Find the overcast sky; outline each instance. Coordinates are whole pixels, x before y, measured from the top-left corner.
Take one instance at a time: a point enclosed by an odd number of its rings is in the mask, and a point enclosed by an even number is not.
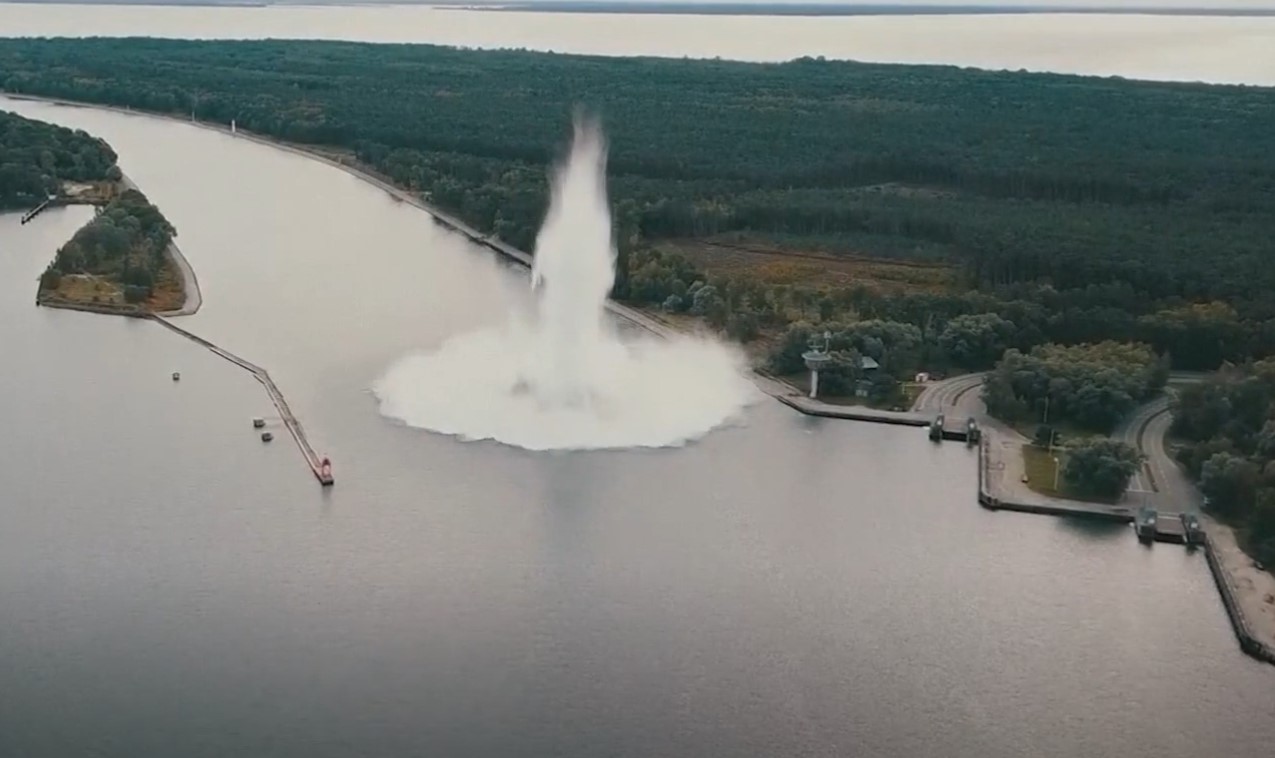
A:
[[[1026,6],[1105,8],[1177,8],[1208,9],[1213,8],[1275,10],[1275,0],[591,0],[597,2],[619,2],[640,3],[645,2],[691,4],[781,4],[786,3],[840,5],[845,6],[863,5],[874,6],[890,5],[895,6],[937,6],[941,5],[972,6],[984,5],[997,6]],[[537,0],[504,0],[509,3],[524,4],[533,3]],[[501,0],[469,0],[469,2],[483,2],[499,4]],[[466,0],[453,0],[458,4],[463,4]],[[551,0],[555,2],[569,2],[573,0]],[[441,3],[445,0],[428,0],[437,3]]]
[[[890,5],[898,6],[917,5],[924,6],[947,5],[1041,6],[1056,7],[1068,6],[1092,8],[1097,7],[1125,8],[1129,7],[1182,8],[1204,9],[1217,8],[1275,9],[1275,0],[649,0],[658,3],[677,2],[681,3],[774,4],[788,2],[804,4],[855,5],[867,5],[871,6]],[[644,2],[648,0],[610,0],[614,2]],[[524,3],[533,2],[537,0],[508,0]],[[570,0],[555,0],[559,2]]]
[[[746,4],[767,5],[786,4],[852,6],[856,5],[905,7],[913,6],[1077,7],[1089,9],[1128,9],[1147,8],[1170,9],[1214,9],[1275,11],[1275,0],[547,0],[551,2],[592,2],[676,4],[718,4],[739,5]],[[399,4],[461,5],[518,5],[535,4],[538,0],[245,0],[248,2],[258,2],[295,5],[342,5]],[[197,4],[242,3],[244,0],[0,0],[0,3],[11,2],[61,3],[87,2],[97,4],[144,2],[158,4]]]

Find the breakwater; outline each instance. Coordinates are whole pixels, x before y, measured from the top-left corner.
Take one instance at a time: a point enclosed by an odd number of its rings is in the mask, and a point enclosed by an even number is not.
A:
[[[1206,533],[1204,539],[1205,553],[1209,568],[1222,600],[1225,609],[1242,651],[1252,657],[1270,664],[1275,664],[1275,650],[1258,639],[1253,632],[1240,604],[1237,600],[1231,577],[1218,557],[1212,541]]]
[[[176,333],[208,349],[215,354],[249,372],[266,390],[282,421],[292,436],[315,477],[324,485],[330,485],[334,482],[327,459],[319,456],[310,443],[300,422],[292,412],[283,394],[265,369],[250,362],[199,336],[172,323],[166,318],[148,313],[149,318]]]
[[[920,413],[880,410],[864,406],[842,406],[828,404],[799,394],[775,395],[780,402],[807,415],[823,417],[917,427],[929,426],[934,418]]]
[[[150,320],[206,348],[215,354],[250,373],[263,387],[279,414],[281,420],[291,435],[316,479],[325,486],[335,483],[328,460],[317,453],[311,444],[299,420],[292,411],[284,395],[266,370],[171,322],[162,314],[151,313],[132,305],[121,305],[102,303],[82,303],[49,296],[37,296],[37,305],[62,309]]]
[[[35,219],[36,217],[50,206],[52,202],[52,198],[46,199],[35,207],[23,214],[20,219],[20,225],[25,225]]]
[[[985,441],[979,445],[978,466],[978,502],[988,510],[1000,510],[1127,523],[1133,523],[1135,516],[1127,510],[1116,506],[1077,502],[1074,507],[1026,503],[1003,499],[992,492],[991,456],[989,442]],[[1267,663],[1275,664],[1275,650],[1262,642],[1255,636],[1237,599],[1231,576],[1218,556],[1218,552],[1208,534],[1204,532],[1202,545],[1208,565],[1240,647],[1245,654]]]
[[[37,293],[36,305],[45,307],[135,318],[149,318],[151,314],[134,305],[105,303],[87,303],[75,301],[43,293]]]

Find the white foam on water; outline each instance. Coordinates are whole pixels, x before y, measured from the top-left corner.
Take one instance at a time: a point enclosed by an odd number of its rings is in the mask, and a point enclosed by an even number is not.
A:
[[[683,336],[665,340],[650,336],[621,339],[605,318],[605,302],[614,277],[615,256],[605,184],[606,146],[599,126],[590,120],[577,119],[570,157],[554,174],[549,212],[537,238],[532,283],[538,298],[534,320],[512,315],[506,328],[483,330],[450,338],[436,350],[400,358],[373,386],[382,414],[414,426],[470,440],[489,439],[533,450],[677,446],[697,438],[732,419],[758,394],[746,375],[746,363],[740,351],[711,338]]]

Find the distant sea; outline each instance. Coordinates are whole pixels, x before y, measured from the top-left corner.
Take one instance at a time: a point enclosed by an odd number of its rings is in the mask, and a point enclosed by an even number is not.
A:
[[[1103,16],[1081,10],[1096,4],[1055,0],[1047,5],[947,3],[842,4],[859,15],[809,16],[797,11],[817,7],[832,14],[835,6],[813,2],[753,4],[739,2],[692,4],[671,0],[656,4],[553,0],[530,9],[486,2],[480,10],[420,4],[339,5],[310,0],[306,5],[283,3],[241,8],[226,4],[130,5],[98,3],[76,6],[47,3],[0,3],[0,36],[139,36],[205,39],[301,39],[434,44],[485,49],[523,49],[594,55],[716,58],[762,62],[784,61],[806,56],[885,63],[930,64],[1161,80],[1275,86],[1275,0],[1226,1],[1247,16],[1226,15],[1219,9],[1187,15],[1188,6],[1168,0],[1136,6],[1111,6]],[[1067,13],[1046,12],[1065,4]],[[992,11],[1011,7],[1012,13]]]

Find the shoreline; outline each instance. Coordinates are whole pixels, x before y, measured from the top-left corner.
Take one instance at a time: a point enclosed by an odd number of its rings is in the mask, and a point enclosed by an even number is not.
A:
[[[297,145],[215,123],[188,120],[171,115],[54,98],[0,92],[7,97],[68,107],[94,108],[150,118],[160,118],[205,129],[285,151],[335,167],[429,214],[438,224],[503,257],[530,269],[534,257],[489,235],[482,234],[458,218],[379,177],[358,165],[338,160],[316,148]],[[1253,561],[1237,547],[1233,529],[1208,518],[1209,531],[1220,533],[1223,546],[1235,545],[1234,549],[1215,550],[1210,540],[1204,549],[1210,555],[1209,564],[1243,652],[1275,665],[1275,608],[1263,608],[1263,592],[1251,577],[1245,576],[1245,564]],[[911,426],[928,425],[920,398],[907,413],[831,405],[808,398],[795,387],[750,367],[749,378],[760,391],[804,415]],[[989,510],[1010,510],[1067,517],[1094,518],[1132,522],[1133,516],[1126,509],[1111,505],[1080,503],[1057,507],[1050,503],[1019,504],[992,494],[989,440],[979,444],[977,501]],[[685,333],[639,310],[607,298],[607,311],[665,340]],[[1262,619],[1262,629],[1255,632],[1248,626],[1248,618]],[[984,427],[984,435],[999,436],[998,429]],[[1247,583],[1237,586],[1236,576],[1245,577]],[[1270,580],[1275,589],[1275,577],[1265,574]],[[1243,608],[1238,617],[1233,607]],[[1226,586],[1236,597],[1232,602]],[[1240,593],[1235,587],[1251,590]]]
[[[199,287],[198,280],[194,270],[175,242],[171,242],[166,249],[165,254],[178,270],[183,282],[183,302],[180,308],[166,311],[148,311],[154,315],[168,318],[193,315],[202,307],[202,293]]]
[[[183,289],[183,302],[179,308],[166,311],[143,311],[166,317],[172,317],[192,315],[198,311],[202,305],[202,295],[194,269],[182,253],[175,241],[171,241],[165,251],[165,255],[172,261],[182,279]],[[136,183],[128,175],[121,172],[120,184],[125,187],[145,194]]]
[[[1234,529],[1217,521],[1206,514],[1200,514],[1205,528],[1203,542],[1200,546],[1223,607],[1242,652],[1257,661],[1275,665],[1275,606],[1265,602],[1265,598],[1275,592],[1275,576],[1255,568],[1252,559],[1240,549]],[[994,482],[1005,477],[994,475],[991,442],[984,440],[978,447],[978,499],[981,506],[991,511],[1006,511],[1132,524],[1134,514],[1126,507],[1079,503],[1074,506],[1049,502],[1029,503],[1006,500],[994,493]],[[995,465],[1003,467],[1004,461],[997,461]],[[1184,549],[1193,550],[1188,544]]]
[[[147,318],[153,316],[168,318],[194,315],[202,305],[202,297],[194,270],[175,244],[170,244],[164,253],[174,265],[182,279],[183,287],[183,302],[180,308],[161,311],[150,310],[138,305],[86,302],[48,294],[37,288],[36,302],[38,306],[139,318]]]
[[[1263,17],[1275,16],[1275,9],[1234,7],[1176,6],[1153,3],[1120,7],[1105,7],[1099,1],[1089,5],[1052,4],[1047,0],[1038,4],[1017,4],[991,1],[947,2],[938,1],[911,5],[886,0],[857,4],[846,2],[742,2],[729,0],[713,3],[696,3],[689,0],[549,0],[511,0],[507,2],[471,2],[439,0],[422,4],[440,11],[621,15],[756,16],[768,17],[785,16],[805,17],[946,16],[1080,15],[1095,16],[1120,15],[1146,16]],[[372,3],[332,3],[331,7],[365,6]],[[385,5],[413,5],[392,0]]]
[[[85,102],[0,91],[0,95],[12,99],[46,103],[63,107],[100,109],[128,115],[163,119],[219,133],[229,137],[245,139],[264,146],[289,152],[331,166],[374,186],[398,200],[409,204],[429,214],[435,222],[475,243],[529,269],[533,266],[533,255],[509,245],[491,235],[485,235],[450,213],[383,179],[359,165],[338,160],[317,148],[288,143],[238,128],[234,131],[218,123],[181,118],[174,115]],[[605,304],[607,311],[661,338],[670,339],[687,333],[635,308],[608,298]],[[802,395],[797,388],[750,367],[749,377],[762,392],[777,399]],[[805,408],[827,405],[816,401],[800,404],[806,407],[790,406],[810,415],[818,415]],[[913,414],[900,413],[902,418]],[[834,411],[838,406],[826,406]],[[893,414],[883,410],[880,414]]]
[[[202,295],[194,269],[174,241],[170,241],[164,252],[165,257],[172,263],[182,282],[182,303],[178,308],[161,311],[151,310],[135,305],[120,305],[77,301],[55,295],[47,295],[41,288],[37,288],[36,305],[112,315],[139,317],[150,315],[169,317],[195,315],[202,305]],[[123,190],[132,190],[144,194],[134,180],[122,173],[117,183]]]

